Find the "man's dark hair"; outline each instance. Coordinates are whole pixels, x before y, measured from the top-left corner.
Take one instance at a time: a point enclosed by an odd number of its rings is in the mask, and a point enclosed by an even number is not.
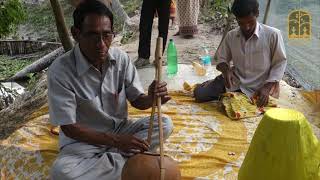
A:
[[[235,0],[232,6],[231,10],[233,14],[237,17],[241,17],[252,16],[258,15],[259,11],[259,4],[257,0]]]
[[[111,23],[111,28],[113,31],[113,15],[111,11],[107,8],[105,4],[96,0],[86,0],[84,1],[78,5],[73,13],[74,27],[81,29],[83,21],[88,14],[95,14],[108,17],[110,19]]]

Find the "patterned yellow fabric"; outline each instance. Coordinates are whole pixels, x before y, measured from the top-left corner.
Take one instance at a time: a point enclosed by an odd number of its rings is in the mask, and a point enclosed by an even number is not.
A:
[[[247,134],[247,130],[244,123],[240,121],[232,121],[224,114],[216,103],[205,103],[199,104],[195,103],[192,97],[181,92],[170,93],[174,99],[162,107],[162,111],[173,119],[174,127],[174,132],[165,144],[165,153],[178,161],[182,172],[183,179],[236,179],[238,171],[248,147]],[[15,132],[7,139],[0,142],[0,157],[1,179],[47,179],[51,165],[58,152],[58,138],[48,121],[48,112],[47,105],[31,116],[29,121],[26,125]],[[135,119],[150,115],[150,110],[144,111],[137,110],[130,107],[129,112],[131,118]]]
[[[248,145],[246,129],[243,122],[232,121],[222,113],[217,103],[195,103],[192,97],[187,96],[182,93],[173,93],[173,100],[162,108],[164,113],[172,117],[175,128],[173,133],[165,144],[165,152],[174,159],[178,161],[182,172],[183,179],[219,179],[228,178],[235,179],[237,173],[245,154]],[[151,110],[145,111],[131,110],[129,114],[133,117],[139,117],[149,115]]]
[[[265,109],[267,109],[270,107],[276,107],[276,103],[275,105],[271,100],[269,103],[266,108],[258,108],[245,94],[238,92],[227,92],[229,93],[224,93],[222,97],[222,103],[225,109],[227,116],[232,119],[237,120],[244,118],[253,117],[255,117],[263,113],[264,113]]]
[[[1,173],[0,180],[23,179],[48,179],[49,170],[51,165],[56,157],[58,153],[58,136],[51,133],[52,126],[49,124],[48,107],[46,106],[33,113],[30,117],[31,121],[13,133],[10,137],[5,140],[0,142],[0,165]]]

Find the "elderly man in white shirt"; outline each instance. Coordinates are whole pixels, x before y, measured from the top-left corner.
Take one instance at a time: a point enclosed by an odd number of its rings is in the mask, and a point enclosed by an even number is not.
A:
[[[147,151],[155,151],[159,145],[158,136],[159,127],[155,120],[153,137],[150,145],[146,140],[148,136],[149,118],[144,118],[134,121],[128,119],[128,102],[135,108],[142,110],[152,107],[153,96],[160,97],[163,104],[172,99],[168,94],[165,82],[153,83],[148,87],[148,93],[144,93],[137,71],[127,54],[119,49],[111,46],[114,35],[113,28],[113,16],[109,9],[101,2],[94,0],[89,0],[79,4],[73,14],[74,24],[71,29],[72,34],[76,41],[75,47],[53,62],[48,71],[48,95],[50,120],[53,125],[60,126],[59,137],[60,152],[52,166],[50,179],[57,180],[66,180],[70,179],[83,180],[116,180],[120,179],[122,168],[128,157],[136,153]],[[172,120],[167,116],[162,118],[164,138],[168,138],[173,130]]]
[[[269,102],[269,95],[276,96],[279,94],[279,82],[283,77],[287,62],[286,57],[284,43],[280,30],[257,22],[257,18],[259,14],[259,3],[255,0],[235,0],[232,7],[232,12],[236,17],[239,27],[229,32],[222,43],[221,47],[217,52],[218,61],[217,70],[221,71],[223,74],[196,87],[194,91],[194,95],[197,102],[202,102],[214,100],[217,100],[221,94],[227,91],[237,91],[242,92],[251,98],[256,96],[258,107],[263,107]]]

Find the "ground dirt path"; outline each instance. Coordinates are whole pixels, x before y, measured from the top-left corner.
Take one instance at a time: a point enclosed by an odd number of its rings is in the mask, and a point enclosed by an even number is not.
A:
[[[178,31],[178,27],[169,27],[168,42],[171,37],[176,45],[178,53],[178,62],[184,64],[189,63],[192,61],[198,60],[199,54],[202,46],[207,46],[211,54],[213,55],[219,44],[223,36],[212,31],[212,27],[208,24],[198,24],[199,32],[194,38],[190,39],[185,39],[179,36],[172,36]],[[114,44],[116,46],[118,46],[129,54],[130,58],[134,61],[138,58],[138,51],[139,39],[137,38],[133,41],[129,43],[124,45],[120,43],[120,37],[115,39]],[[158,22],[156,17],[154,20],[153,27],[151,47],[151,55],[150,59],[151,63],[154,59],[154,56],[156,41],[158,34],[157,26]],[[164,56],[166,59],[166,50]]]

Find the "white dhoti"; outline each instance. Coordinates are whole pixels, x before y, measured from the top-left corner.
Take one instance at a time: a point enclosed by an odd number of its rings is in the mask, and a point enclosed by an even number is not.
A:
[[[91,145],[80,142],[67,145],[61,149],[59,154],[52,167],[51,172],[51,178],[54,180],[74,179],[79,180],[97,180],[101,179],[106,180],[116,180],[120,179],[122,168],[128,158],[125,153],[122,152],[117,149],[108,147]],[[149,117],[134,121],[123,121],[116,129],[113,133],[120,134],[133,134],[142,139],[147,139],[149,124]],[[167,117],[163,117],[164,139],[168,138],[173,129],[173,125],[171,119]],[[152,138],[151,149],[155,149],[159,144],[159,126],[158,128],[157,118],[155,118],[153,134]]]

